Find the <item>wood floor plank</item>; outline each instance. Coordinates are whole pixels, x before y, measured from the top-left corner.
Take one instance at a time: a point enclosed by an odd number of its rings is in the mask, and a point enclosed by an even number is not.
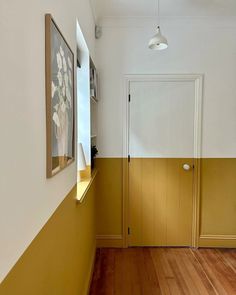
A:
[[[167,258],[176,279],[176,281],[181,292],[181,294],[186,295],[192,295],[191,293],[191,289],[189,289],[187,285],[183,275],[182,274],[180,269],[180,265],[176,260],[176,255],[173,251],[175,250],[169,249],[168,250],[168,258]],[[194,293],[193,295],[195,295]]]
[[[185,248],[130,248],[128,249],[101,249],[97,251],[95,266],[90,292],[90,295],[236,295],[236,249],[204,249],[196,250]]]
[[[113,249],[100,249],[100,251],[97,251],[97,255],[95,264],[95,268],[93,277],[93,281],[92,281],[90,294],[93,295],[113,295],[114,293],[114,272],[115,266],[114,264],[115,254]]]
[[[224,249],[217,249],[217,251],[216,251],[218,255],[219,258],[220,256],[222,260],[223,259],[226,264],[230,267],[235,274],[236,274],[236,256],[233,255],[233,251],[232,250],[228,250],[228,251]]]
[[[117,295],[123,294],[126,295],[131,295],[133,294],[142,295],[141,284],[141,283],[139,279],[139,272],[137,266],[135,262],[135,253],[136,253],[135,249],[129,248],[131,249],[117,250],[117,254],[115,268],[116,266],[115,273],[115,283],[114,290],[115,290],[114,294]]]
[[[157,295],[162,295],[159,282],[157,275],[155,271],[155,267],[151,256],[150,249],[146,248],[143,248],[139,256],[139,252],[136,251],[136,263],[138,263],[138,265],[143,266],[138,268],[139,272],[139,276],[141,283],[142,290],[142,294]]]
[[[177,265],[178,265],[179,271],[182,275],[182,277],[186,284],[188,290],[187,294],[196,295],[204,295],[205,291],[205,290],[204,286],[199,278],[199,276],[196,272],[191,263],[189,263],[189,256],[188,258],[185,252],[185,249],[174,249],[171,251],[174,251],[173,255]]]
[[[151,256],[153,260],[154,265],[156,274],[159,280],[160,288],[163,295],[170,295],[171,293],[169,286],[167,283],[168,278],[174,280],[174,276],[173,276],[172,272],[168,274],[166,273],[168,270],[169,269],[164,267],[163,259],[161,255],[161,250],[156,248],[151,248],[153,249],[150,249]]]
[[[204,270],[204,271],[214,287],[219,295],[235,295],[235,293],[227,293],[224,287],[220,281],[219,280],[217,273],[214,269],[215,266],[208,260],[207,256],[208,255],[204,252],[208,250],[201,249],[199,250],[194,252],[194,254],[198,261],[202,266]]]
[[[215,289],[211,282],[208,278],[201,265],[192,253],[194,250],[184,249],[187,259],[185,262],[185,264],[188,270],[189,274],[193,277],[195,288],[197,288],[200,294],[203,295],[219,295]]]
[[[203,250],[202,256],[203,256],[214,271],[214,273],[218,281],[222,286],[228,295],[229,294],[235,295],[236,293],[236,276],[234,272],[232,270],[230,266],[228,266],[224,259],[223,260],[221,256],[217,255],[217,250],[215,249],[206,249],[208,250]]]

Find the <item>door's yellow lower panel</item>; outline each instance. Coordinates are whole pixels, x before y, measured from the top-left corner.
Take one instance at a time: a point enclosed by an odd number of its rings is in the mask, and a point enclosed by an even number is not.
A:
[[[129,224],[131,233],[129,237],[129,246],[191,246],[192,233],[193,187],[193,169],[186,171],[182,168],[185,163],[193,166],[193,159],[145,158],[132,158],[129,167]]]

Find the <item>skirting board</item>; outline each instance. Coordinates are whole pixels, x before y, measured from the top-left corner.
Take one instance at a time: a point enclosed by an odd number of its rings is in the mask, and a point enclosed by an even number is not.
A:
[[[236,248],[236,235],[201,235],[199,241],[199,247],[212,247],[229,248]]]
[[[124,244],[124,240],[122,235],[98,235],[96,236],[97,244],[97,248],[123,248]]]
[[[236,248],[236,235],[201,235],[199,239],[199,243],[198,247],[202,247],[209,248],[213,247],[217,248]],[[96,237],[97,243],[97,248],[123,248],[124,246],[124,239],[122,235],[99,235]]]

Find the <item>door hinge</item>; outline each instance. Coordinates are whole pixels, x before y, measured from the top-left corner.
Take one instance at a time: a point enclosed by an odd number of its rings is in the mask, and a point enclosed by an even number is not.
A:
[[[128,235],[132,234],[131,233],[130,227],[128,227]]]
[[[131,95],[129,93],[128,98],[129,103],[131,100]]]
[[[130,164],[130,155],[128,155],[128,161]]]

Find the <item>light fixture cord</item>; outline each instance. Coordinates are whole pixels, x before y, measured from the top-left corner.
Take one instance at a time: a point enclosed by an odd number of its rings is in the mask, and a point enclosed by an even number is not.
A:
[[[159,0],[157,0],[157,18],[158,28],[160,24],[160,5]]]

